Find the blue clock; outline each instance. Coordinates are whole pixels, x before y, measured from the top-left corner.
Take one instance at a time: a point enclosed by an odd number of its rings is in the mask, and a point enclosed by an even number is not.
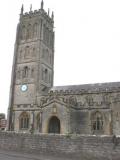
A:
[[[28,88],[26,84],[25,84],[21,86],[21,91],[25,92]]]

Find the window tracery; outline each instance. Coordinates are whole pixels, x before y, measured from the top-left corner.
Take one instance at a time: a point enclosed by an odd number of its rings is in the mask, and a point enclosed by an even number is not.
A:
[[[29,115],[25,112],[24,112],[20,115],[19,122],[19,128],[22,129],[28,129],[29,127]]]
[[[101,113],[99,112],[97,112],[93,114],[92,117],[92,130],[95,131],[102,131],[103,129],[103,117]]]

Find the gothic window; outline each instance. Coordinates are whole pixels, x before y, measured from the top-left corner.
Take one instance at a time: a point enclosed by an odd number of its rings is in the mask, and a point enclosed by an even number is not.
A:
[[[29,58],[30,56],[30,50],[29,46],[26,46],[25,51],[25,55],[24,56],[25,58]]]
[[[33,36],[36,37],[37,37],[37,30],[38,24],[36,22],[33,27]]]
[[[26,38],[28,39],[32,38],[32,28],[30,23],[27,28],[27,33]]]
[[[99,112],[97,112],[93,114],[92,117],[92,130],[95,131],[102,131],[103,129],[103,117],[101,113]]]
[[[19,122],[19,128],[22,129],[28,129],[29,127],[29,115],[25,112],[24,112],[20,115]]]
[[[46,28],[46,40],[47,46],[49,43],[49,30],[50,29]]]
[[[43,39],[45,43],[45,41],[46,37],[45,39],[46,35],[46,28],[44,24],[43,29]]]
[[[24,26],[22,26],[22,34],[21,37],[23,41],[26,37],[26,27]]]
[[[28,76],[28,70],[29,70],[27,66],[25,66],[23,70],[23,78],[27,78]]]

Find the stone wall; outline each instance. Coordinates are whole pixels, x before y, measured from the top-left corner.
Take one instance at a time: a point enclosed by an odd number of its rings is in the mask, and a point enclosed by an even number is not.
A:
[[[23,133],[25,134],[16,133],[4,132],[0,132],[0,149],[2,149],[20,151],[36,153],[58,154],[63,156],[65,153],[65,155],[74,157],[74,159],[82,156],[83,160],[90,160],[92,157],[92,160],[97,159],[113,160],[117,160],[120,159],[120,137],[108,136],[94,136],[74,135],[49,135],[45,134],[37,135],[29,134]]]

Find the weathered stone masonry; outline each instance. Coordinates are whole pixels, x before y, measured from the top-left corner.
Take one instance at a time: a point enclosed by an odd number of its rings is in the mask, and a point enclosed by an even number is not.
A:
[[[67,154],[65,155],[76,157],[80,157],[81,155],[87,159],[87,157],[95,158],[93,157],[95,157],[99,159],[105,158],[107,160],[107,159],[118,160],[120,157],[120,137],[110,136],[103,136],[105,137],[98,136],[94,136],[74,135],[76,134],[70,135],[71,134],[66,135],[38,134],[35,135],[31,134],[25,134],[5,132],[0,132],[0,148],[3,149],[9,150],[22,151],[36,153],[42,153],[53,154],[62,155]]]
[[[29,133],[31,131],[35,133],[53,133],[66,134],[70,133],[74,134],[105,135],[120,135],[120,82],[115,82],[111,83],[78,85],[64,86],[53,86],[54,68],[54,14],[51,15],[43,9],[44,4],[42,0],[40,9],[34,11],[30,10],[29,12],[25,13],[22,5],[20,16],[20,19],[18,24],[17,31],[13,64],[13,68],[10,92],[10,98],[8,112],[8,121],[7,130],[12,131]]]

